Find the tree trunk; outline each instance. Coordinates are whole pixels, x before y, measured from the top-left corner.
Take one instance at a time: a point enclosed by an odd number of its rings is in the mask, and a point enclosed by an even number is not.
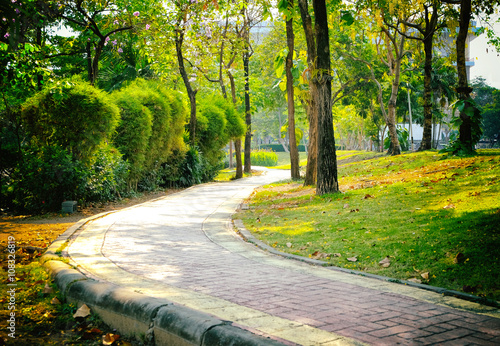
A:
[[[325,0],[313,0],[313,5],[315,16],[316,38],[317,73],[314,79],[317,88],[318,126],[318,156],[317,179],[317,194],[322,195],[339,191],[337,173],[337,165],[334,134],[332,113],[330,55],[328,25],[326,5]]]
[[[317,171],[317,155],[318,151],[317,144],[317,120],[318,118],[316,102],[317,94],[317,90],[312,80],[313,72],[315,68],[316,56],[316,47],[311,18],[309,14],[307,0],[298,0],[298,3],[301,15],[303,27],[306,39],[307,49],[307,58],[309,74],[310,75],[309,82],[310,98],[307,109],[307,114],[309,122],[309,144],[307,162],[306,175],[304,183],[304,186],[313,185],[316,183]]]
[[[430,150],[432,147],[432,141],[431,137],[432,129],[432,89],[431,85],[432,73],[432,63],[433,35],[428,35],[423,39],[425,56],[424,77],[424,95],[423,99],[424,105],[424,118],[423,135],[421,144],[418,151],[426,150]]]
[[[286,79],[288,102],[288,132],[290,153],[291,171],[291,179],[300,179],[299,164],[299,156],[297,146],[295,130],[295,120],[294,115],[295,111],[294,102],[294,91],[292,71],[293,65],[294,42],[293,19],[291,18],[286,21],[286,29],[288,52],[286,63]],[[288,0],[288,7],[292,10],[294,5],[293,0]]]
[[[473,106],[467,101],[470,97],[472,90],[469,86],[467,80],[466,61],[465,53],[466,49],[466,43],[472,8],[471,4],[471,0],[462,0],[461,3],[460,11],[459,32],[456,41],[458,84],[457,90],[460,101],[464,101],[465,105],[463,109],[460,113],[460,118],[462,122],[459,128],[459,135],[458,140],[467,153],[474,153],[474,144],[472,138],[472,118],[467,114]]]
[[[243,171],[241,153],[241,138],[237,138],[234,142],[235,149],[236,165],[236,174],[235,179],[239,179],[243,177]],[[235,86],[234,77],[229,70],[227,70],[227,74],[229,78],[230,82],[231,93],[232,99],[233,104],[236,105],[237,101],[236,96],[236,88]]]
[[[196,98],[197,90],[193,89],[190,82],[185,68],[183,55],[182,50],[183,41],[184,37],[184,33],[183,29],[176,28],[175,44],[176,48],[176,52],[179,68],[180,73],[187,91],[190,102],[190,118],[189,129],[190,143],[193,147],[195,144],[196,120]]]
[[[252,138],[251,129],[251,114],[250,101],[249,78],[249,61],[250,55],[247,48],[243,56],[244,69],[245,83],[245,93],[244,97],[245,103],[245,119],[247,130],[245,136],[244,161],[244,173],[251,173],[251,136]]]
[[[318,135],[317,134],[318,123],[317,112],[316,104],[313,98],[309,103],[307,107],[308,111],[307,113],[309,121],[309,139],[307,161],[306,175],[304,183],[304,186],[315,185],[316,181],[317,173],[317,154],[318,150],[317,139]],[[309,83],[310,89],[310,93],[316,97],[317,90],[313,82]]]

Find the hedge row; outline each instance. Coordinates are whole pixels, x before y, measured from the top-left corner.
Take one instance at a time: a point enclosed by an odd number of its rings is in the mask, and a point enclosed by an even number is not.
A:
[[[199,104],[196,147],[186,145],[187,108],[182,94],[165,88],[156,81],[137,80],[120,90],[109,94],[95,88],[81,79],[75,78],[49,85],[25,103],[21,113],[22,139],[10,146],[14,160],[6,169],[8,178],[2,182],[2,202],[0,207],[20,212],[35,213],[60,209],[63,200],[78,200],[80,204],[98,201],[106,201],[139,191],[156,189],[161,186],[187,186],[212,179],[219,167],[224,147],[231,138],[242,136],[244,129],[243,121],[236,113],[232,105],[217,97],[206,98]],[[16,138],[3,133],[1,138]]]

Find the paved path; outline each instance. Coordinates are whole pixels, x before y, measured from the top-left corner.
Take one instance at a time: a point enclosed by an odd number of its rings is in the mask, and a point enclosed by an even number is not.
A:
[[[498,309],[483,306],[431,292],[402,285],[340,272],[333,268],[319,267],[269,254],[242,240],[230,227],[230,216],[241,202],[257,186],[289,177],[289,172],[270,170],[265,175],[232,182],[201,185],[164,198],[111,214],[87,224],[69,246],[68,253],[86,274],[100,280],[106,280],[148,295],[159,297],[211,314],[259,334],[270,336],[291,345],[354,345],[363,343],[377,345],[410,344],[469,345],[500,345],[500,313]]]

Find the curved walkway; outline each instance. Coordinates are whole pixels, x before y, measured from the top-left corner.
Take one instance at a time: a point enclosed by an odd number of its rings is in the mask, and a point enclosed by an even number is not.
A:
[[[88,223],[77,232],[67,250],[72,262],[86,275],[101,281],[106,281],[157,298],[165,298],[173,302],[232,322],[237,326],[291,345],[367,344],[382,345],[405,344],[500,345],[500,314],[498,309],[484,306],[420,289],[345,273],[332,268],[315,266],[270,254],[241,239],[232,228],[230,217],[243,199],[250,195],[255,187],[290,177],[288,171],[267,170],[265,175],[224,183],[200,185],[169,196],[96,219]]]

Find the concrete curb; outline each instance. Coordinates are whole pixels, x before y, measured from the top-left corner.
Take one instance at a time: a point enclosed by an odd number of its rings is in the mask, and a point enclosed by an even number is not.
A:
[[[253,235],[243,224],[242,220],[236,219],[232,221],[236,232],[240,234],[244,240],[253,244],[262,249],[278,256],[303,262],[313,265],[318,266],[328,267],[329,269],[384,281],[396,283],[408,286],[430,291],[446,296],[450,296],[479,304],[497,308],[500,308],[500,302],[461,292],[434,286],[416,283],[404,280],[397,280],[393,278],[343,268],[339,267],[333,266],[327,262],[322,261],[282,252],[266,244],[255,237]]]
[[[108,325],[114,328],[122,335],[133,338],[145,345],[199,345],[212,346],[216,345],[261,346],[267,345],[274,346],[285,345],[280,342],[251,332],[233,325],[231,321],[224,321],[210,315],[174,303],[165,299],[152,297],[129,290],[110,283],[97,281],[87,277],[73,267],[65,263],[61,254],[73,235],[81,229],[88,222],[115,212],[115,211],[100,214],[79,221],[69,228],[52,243],[40,260],[53,279],[66,300],[79,306],[85,304]]]

